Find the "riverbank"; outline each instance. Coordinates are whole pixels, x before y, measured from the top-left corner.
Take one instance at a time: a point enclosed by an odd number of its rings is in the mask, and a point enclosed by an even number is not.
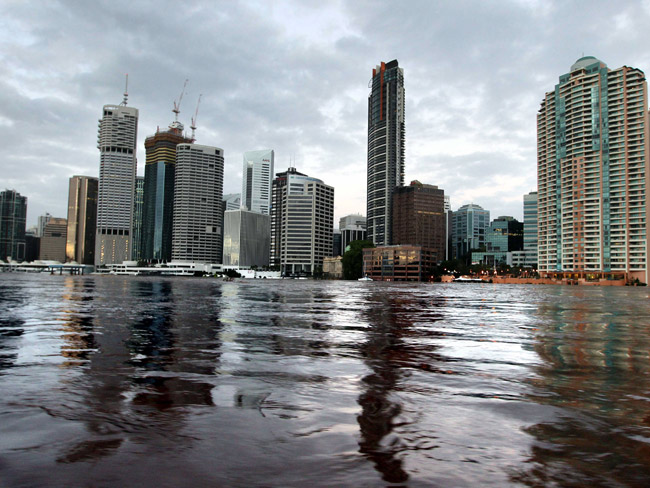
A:
[[[502,284],[528,284],[561,285],[603,286],[626,286],[627,284],[626,279],[613,280],[607,279],[591,280],[587,280],[583,278],[577,279],[564,279],[558,280],[550,278],[518,278],[510,277],[495,276],[482,280],[487,283]],[[446,283],[454,282],[454,276],[442,276],[441,282]]]

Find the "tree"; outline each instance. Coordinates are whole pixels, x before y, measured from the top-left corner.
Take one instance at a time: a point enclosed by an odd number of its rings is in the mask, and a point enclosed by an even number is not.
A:
[[[241,278],[242,276],[241,274],[234,269],[230,268],[224,270],[223,274],[228,277],[231,278]]]
[[[363,254],[362,250],[365,248],[373,248],[376,246],[370,241],[364,240],[350,241],[349,248],[344,254],[342,259],[343,273],[343,277],[348,280],[357,279],[362,277],[363,269]]]

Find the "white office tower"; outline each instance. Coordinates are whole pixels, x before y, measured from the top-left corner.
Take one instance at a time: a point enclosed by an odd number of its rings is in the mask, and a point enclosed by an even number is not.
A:
[[[207,263],[219,263],[220,251],[222,247],[222,209],[224,164],[224,155],[222,149],[216,147],[184,143],[176,145],[176,161],[172,234],[172,260]]]
[[[351,214],[341,218],[339,222],[339,226],[341,234],[341,253],[343,254],[350,243],[356,240],[366,240],[366,217],[356,214]]]
[[[224,212],[224,225],[223,266],[250,267],[254,266],[263,267],[269,265],[270,229],[270,216],[241,209]]]
[[[264,150],[250,151],[244,153],[243,158],[243,166],[241,204],[247,210],[268,215],[270,214],[271,196],[274,166],[274,151],[269,149]]]
[[[131,259],[133,215],[133,204],[137,163],[136,158],[137,131],[139,111],[135,108],[126,106],[127,98],[126,93],[121,105],[104,105],[103,116],[99,123],[98,148],[100,152],[100,162],[97,213],[97,232],[95,242],[95,266],[118,263]]]
[[[311,274],[323,265],[323,258],[331,256],[333,228],[334,188],[325,184],[320,180],[297,172],[295,168],[290,168],[285,172],[279,173],[273,183],[273,204],[271,210],[271,264],[280,267],[282,274]]]

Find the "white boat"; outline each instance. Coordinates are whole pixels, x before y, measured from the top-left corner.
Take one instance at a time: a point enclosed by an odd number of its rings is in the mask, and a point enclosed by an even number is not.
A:
[[[469,283],[485,283],[485,280],[478,278],[470,278],[462,276],[458,277],[453,280],[454,282]]]
[[[367,276],[361,278],[359,278],[358,281],[373,281],[373,279]]]

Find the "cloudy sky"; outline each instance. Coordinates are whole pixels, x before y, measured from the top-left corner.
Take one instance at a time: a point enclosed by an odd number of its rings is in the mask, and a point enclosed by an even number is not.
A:
[[[536,188],[535,117],[545,92],[552,90],[558,78],[582,55],[594,55],[613,68],[627,65],[650,71],[650,3],[638,1],[361,1],[154,1],[50,1],[1,0],[0,35],[0,189],[11,188],[28,197],[28,227],[44,212],[66,217],[68,178],[74,174],[98,175],[97,124],[103,105],[121,102],[125,73],[129,73],[129,105],[139,108],[138,174],[144,174],[144,138],[173,121],[172,109],[186,78],[190,80],[181,107],[180,120],[188,127],[200,93],[203,97],[198,116],[197,143],[222,147],[226,154],[224,193],[240,192],[243,151],[267,148],[275,149],[277,173],[295,162],[296,168],[335,187],[335,219],[352,212],[365,214],[368,82],[374,65],[397,58],[406,78],[406,183],[414,179],[444,188],[454,208],[476,202],[496,215],[522,216],[522,195]]]

